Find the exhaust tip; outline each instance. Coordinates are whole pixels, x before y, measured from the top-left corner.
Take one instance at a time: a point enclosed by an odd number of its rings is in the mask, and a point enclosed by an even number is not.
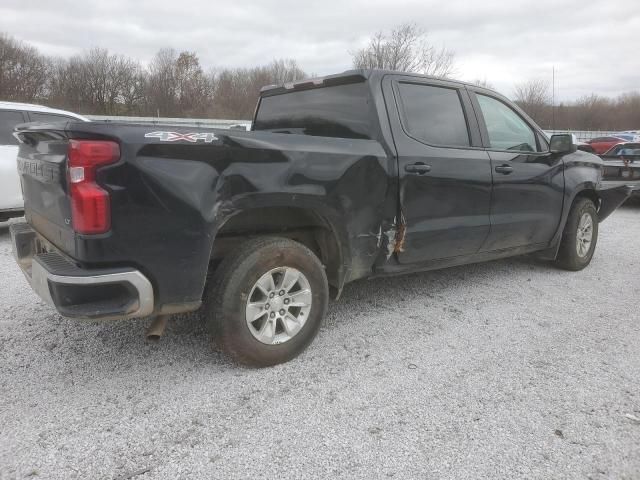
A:
[[[158,341],[163,335],[169,319],[169,315],[159,315],[154,318],[148,328],[145,335],[146,340],[154,342]]]

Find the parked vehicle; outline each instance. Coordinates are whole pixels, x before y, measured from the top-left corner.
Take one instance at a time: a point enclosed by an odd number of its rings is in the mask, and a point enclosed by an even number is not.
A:
[[[627,142],[616,145],[602,155],[601,156],[604,162],[603,171],[603,179],[606,180],[610,179],[623,178],[629,181],[640,182],[640,142]],[[635,198],[640,198],[640,190],[635,190],[632,196]]]
[[[605,152],[615,145],[622,143],[629,140],[616,136],[609,136],[605,137],[599,137],[586,141],[594,150],[595,154],[601,154]]]
[[[601,155],[602,158],[606,157],[609,158],[615,157],[616,158],[620,158],[624,157],[628,158],[632,161],[640,160],[640,142],[624,142],[626,143],[621,143],[614,146]]]
[[[10,218],[22,216],[23,212],[23,202],[16,162],[16,158],[18,150],[18,141],[13,135],[14,128],[19,124],[27,122],[34,122],[49,121],[61,119],[69,119],[87,121],[85,118],[70,112],[48,108],[43,106],[10,102],[0,102],[0,223]]]
[[[627,135],[632,135],[633,137],[630,141],[636,142],[640,142],[640,130],[627,130],[629,131],[624,131],[620,133]]]
[[[36,292],[64,316],[97,319],[162,315],[200,309],[216,341],[235,361],[263,367],[296,357],[314,338],[325,314],[329,297],[338,298],[345,284],[359,279],[435,269],[535,252],[566,270],[585,269],[595,252],[599,224],[627,198],[633,188],[617,177],[606,183],[601,180],[602,159],[577,150],[570,135],[555,135],[549,142],[539,127],[515,105],[497,92],[469,84],[419,75],[372,70],[361,70],[262,89],[251,131],[199,129],[93,122],[70,122],[19,127],[20,148],[18,161],[25,195],[25,222],[10,226],[16,258]]]
[[[634,133],[624,132],[619,132],[621,133],[616,133],[616,137],[620,138],[627,142],[636,142],[640,141],[640,135],[638,135]]]
[[[578,150],[584,151],[590,153],[595,154],[595,151],[593,147],[589,144],[585,142],[580,141],[576,141],[576,145]]]

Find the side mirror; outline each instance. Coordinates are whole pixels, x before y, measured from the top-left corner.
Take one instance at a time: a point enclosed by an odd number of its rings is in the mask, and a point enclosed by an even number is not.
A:
[[[573,134],[553,134],[550,139],[550,151],[554,153],[558,153],[563,154],[571,153],[577,151],[577,143],[574,138]]]

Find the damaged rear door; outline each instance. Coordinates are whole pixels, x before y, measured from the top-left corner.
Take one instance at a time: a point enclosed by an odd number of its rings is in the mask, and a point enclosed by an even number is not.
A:
[[[490,158],[482,148],[478,126],[472,111],[468,95],[464,87],[458,83],[407,76],[390,75],[384,78],[383,88],[398,156],[401,210],[406,224],[406,233],[402,247],[398,254],[399,263],[406,264],[473,254],[479,251],[490,230],[490,206],[492,182]]]

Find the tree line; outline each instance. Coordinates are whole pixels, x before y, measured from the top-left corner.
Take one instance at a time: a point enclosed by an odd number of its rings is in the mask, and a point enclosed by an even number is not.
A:
[[[294,59],[279,59],[265,65],[243,68],[204,69],[196,53],[165,48],[159,50],[147,66],[136,60],[98,47],[68,58],[56,58],[43,55],[36,48],[0,33],[0,100],[38,103],[86,114],[177,117],[251,119],[260,88],[265,85],[286,83],[309,77]],[[613,99],[593,93],[573,101],[553,105],[549,82],[535,79],[516,85],[514,99],[539,125],[546,129],[601,130],[640,129],[640,91],[625,93]],[[425,30],[411,22],[372,35],[366,47],[350,52],[354,68],[375,68],[422,73],[440,77],[452,77],[456,71],[454,52],[431,43]],[[488,80],[477,80],[477,84],[490,88]]]
[[[170,48],[160,49],[147,66],[126,56],[111,53],[104,48],[93,48],[82,54],[65,59],[44,56],[37,49],[5,34],[0,34],[0,100],[45,104],[49,106],[86,114],[209,118],[251,119],[260,88],[265,85],[295,81],[309,76],[291,59],[275,60],[266,65],[248,68],[231,68],[205,71],[196,53],[187,51],[178,52]]]
[[[640,129],[640,91],[627,92],[611,98],[596,94],[585,95],[572,102],[561,102],[555,106],[552,98],[550,82],[539,79],[535,79],[518,84],[515,88],[515,102],[544,129],[568,130],[613,131]]]

